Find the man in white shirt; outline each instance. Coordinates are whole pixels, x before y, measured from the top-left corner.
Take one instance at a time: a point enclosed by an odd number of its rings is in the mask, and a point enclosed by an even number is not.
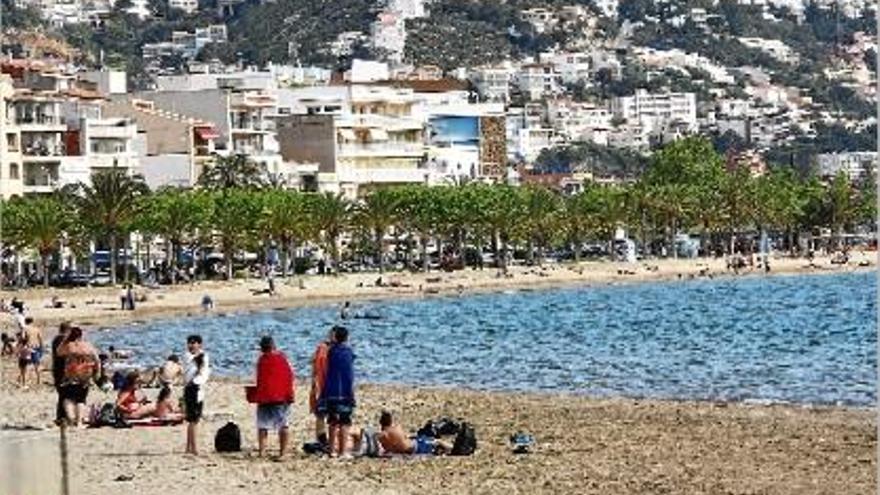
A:
[[[197,426],[203,414],[204,388],[210,375],[210,366],[207,353],[203,349],[203,343],[200,335],[189,335],[187,339],[187,352],[185,358],[185,385],[184,389],[185,417],[187,424],[187,438],[186,453],[196,455],[198,454],[196,438],[197,432]]]

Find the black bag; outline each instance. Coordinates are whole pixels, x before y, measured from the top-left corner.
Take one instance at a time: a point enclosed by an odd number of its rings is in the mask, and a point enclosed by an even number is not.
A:
[[[454,441],[452,449],[450,454],[454,456],[463,456],[472,455],[477,448],[477,439],[473,426],[466,422],[462,422],[458,433]]]
[[[448,418],[444,418],[436,420],[428,421],[422,428],[417,431],[417,436],[420,436],[432,438],[439,438],[445,436],[457,435],[461,429],[461,425],[459,423]]]
[[[215,449],[218,453],[239,452],[241,451],[241,433],[239,428],[234,422],[229,422],[219,429],[215,436]]]

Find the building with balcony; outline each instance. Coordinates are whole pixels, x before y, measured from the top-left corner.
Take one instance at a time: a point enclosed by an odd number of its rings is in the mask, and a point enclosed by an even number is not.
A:
[[[214,160],[214,140],[219,136],[212,123],[202,121],[194,118],[155,109],[150,102],[135,101],[131,103],[123,101],[108,102],[104,107],[104,115],[128,119],[136,123],[137,135],[134,140],[134,151],[137,156],[140,170],[149,186],[153,189],[164,186],[191,187],[195,184],[204,168]]]
[[[525,97],[530,100],[539,100],[543,98],[555,96],[559,94],[563,91],[561,76],[557,71],[555,65],[549,64],[525,64],[516,72],[513,79],[514,83]]]
[[[20,131],[14,120],[12,109],[6,102],[11,100],[14,93],[12,79],[4,74],[0,74],[0,102],[4,102],[0,107],[0,198],[7,199],[13,196],[19,196],[23,195],[21,141]]]
[[[479,67],[471,71],[468,77],[476,89],[482,100],[507,102],[510,98],[510,85],[515,71],[510,63],[499,64],[501,65]]]
[[[3,149],[0,157],[6,166],[1,172],[3,196],[50,193],[64,184],[89,183],[92,173],[116,166],[133,172],[138,165],[132,146],[132,142],[136,132],[133,122],[116,119],[104,119],[101,114],[102,96],[82,86],[71,76],[55,72],[42,72],[34,67],[17,70],[11,66],[4,66],[4,71],[10,72],[12,77],[4,76],[1,91]]]
[[[131,104],[137,101],[154,109],[163,111],[173,115],[186,116],[211,125],[217,135],[213,140],[214,149],[218,154],[227,155],[242,154],[262,166],[267,176],[278,173],[283,173],[281,156],[278,149],[274,119],[277,114],[278,100],[276,95],[265,90],[233,87],[214,88],[195,91],[167,91],[145,92],[128,95],[115,100]]]
[[[284,98],[293,112],[278,119],[278,134],[281,152],[285,162],[318,163],[318,181],[324,189],[337,190],[352,198],[361,196],[372,188],[390,184],[423,183],[439,180],[436,173],[425,166],[425,152],[423,123],[412,112],[415,101],[412,90],[379,86],[346,85],[294,90]]]
[[[633,96],[617,97],[611,100],[611,110],[615,117],[631,124],[636,124],[647,129],[652,133],[661,133],[669,126],[673,124],[680,129],[682,123],[689,133],[697,130],[696,94],[692,93],[668,93],[652,94],[643,89],[638,89]]]

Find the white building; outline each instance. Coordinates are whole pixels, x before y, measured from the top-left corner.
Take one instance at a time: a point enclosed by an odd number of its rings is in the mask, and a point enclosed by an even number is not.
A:
[[[615,117],[631,124],[638,124],[647,128],[652,132],[662,132],[664,128],[672,124],[683,123],[690,132],[696,131],[697,127],[696,97],[695,93],[672,93],[652,94],[640,88],[631,96],[613,98],[611,102],[611,110]]]
[[[513,77],[515,71],[510,63],[506,62],[495,66],[486,66],[474,68],[469,75],[469,79],[476,89],[482,99],[489,101],[500,101],[507,102],[510,98],[510,87]]]
[[[318,163],[317,183],[321,190],[341,192],[351,198],[361,196],[374,187],[393,184],[436,182],[440,177],[425,166],[425,146],[423,121],[412,114],[415,98],[412,90],[385,86],[347,85],[280,90],[280,105],[291,109],[291,114],[278,118],[278,134],[282,156],[286,162]]]
[[[524,64],[514,75],[514,83],[528,100],[539,100],[543,98],[555,96],[562,92],[561,77],[557,71],[555,66],[550,64]]]
[[[171,8],[180,10],[185,12],[188,14],[192,14],[198,10],[198,0],[169,0],[169,7]]]
[[[851,182],[857,182],[868,177],[870,172],[876,176],[878,165],[878,155],[876,151],[866,151],[864,152],[848,152],[821,154],[817,155],[820,176],[827,179],[831,179],[841,171],[845,173]]]
[[[25,72],[23,78],[15,83],[18,87],[13,89],[8,78],[0,79],[0,105],[3,109],[1,126],[3,141],[0,156],[0,177],[3,183],[0,187],[3,196],[51,193],[63,185],[81,182],[88,183],[92,174],[100,170],[115,167],[134,172],[138,163],[131,144],[137,132],[133,122],[125,119],[103,119],[101,113],[101,95],[77,87],[74,76],[56,73]]]
[[[607,107],[564,99],[548,100],[546,113],[548,121],[562,138],[568,141],[593,141],[599,144],[607,144],[607,137],[612,127],[613,114]]]
[[[409,19],[426,17],[425,0],[389,0],[387,6],[387,10],[397,13],[402,19]]]
[[[540,54],[539,59],[541,63],[552,65],[559,75],[561,82],[567,84],[588,81],[590,77],[592,57],[590,54],[579,52],[548,52]]]
[[[403,60],[405,47],[406,37],[405,21],[403,17],[393,12],[385,11],[378,14],[377,18],[371,25],[371,43],[374,49],[382,52],[387,58],[390,61],[398,63]]]
[[[605,16],[613,19],[617,17],[617,15],[619,0],[593,0],[593,2],[596,6]]]

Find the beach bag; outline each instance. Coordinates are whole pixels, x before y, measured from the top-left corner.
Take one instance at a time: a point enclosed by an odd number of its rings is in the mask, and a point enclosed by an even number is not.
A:
[[[472,455],[477,448],[477,441],[475,431],[472,425],[466,422],[462,422],[458,433],[454,441],[452,449],[450,454],[454,456],[465,456]]]
[[[433,438],[439,438],[445,436],[457,435],[462,425],[448,418],[441,418],[443,419],[434,420],[426,422],[424,426],[416,432],[418,436]]]
[[[241,450],[241,433],[239,427],[233,422],[228,422],[218,430],[215,436],[215,449],[217,453],[240,452]]]

